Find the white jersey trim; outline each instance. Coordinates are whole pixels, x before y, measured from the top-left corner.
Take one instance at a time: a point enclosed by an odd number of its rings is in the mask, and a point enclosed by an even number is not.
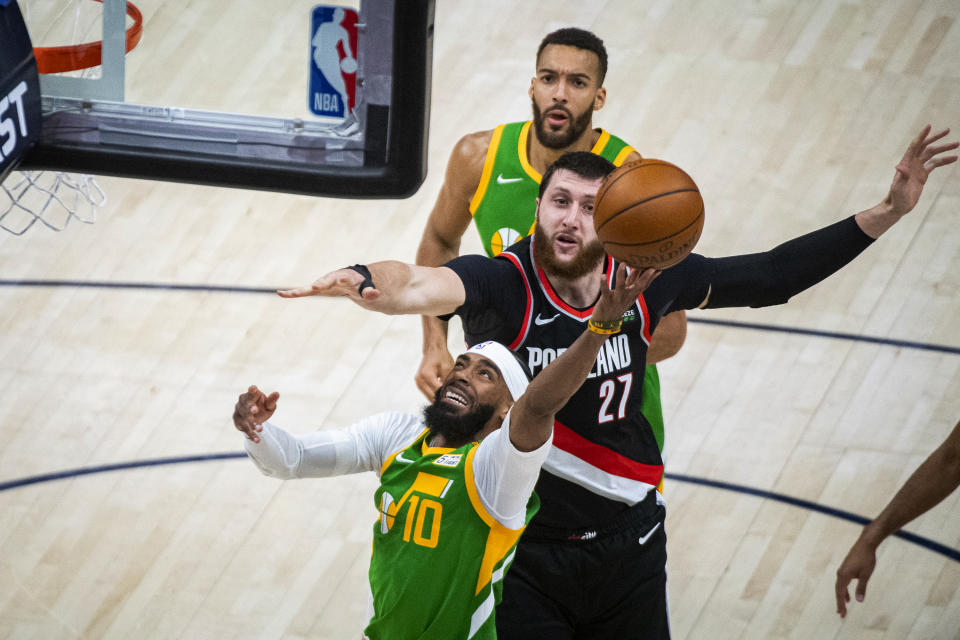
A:
[[[656,490],[655,486],[608,473],[557,447],[553,446],[543,466],[544,470],[608,499],[625,503],[632,506],[642,501],[650,490]],[[663,501],[658,493],[658,503]]]

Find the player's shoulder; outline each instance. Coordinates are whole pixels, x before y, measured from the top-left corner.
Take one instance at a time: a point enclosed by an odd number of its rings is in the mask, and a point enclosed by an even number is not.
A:
[[[610,131],[602,128],[596,128],[594,131],[594,137],[593,142],[595,146],[605,134],[616,142],[618,146],[622,146],[630,151],[628,155],[620,161],[620,165],[641,161],[643,157],[629,142],[627,139],[617,135]]]
[[[364,429],[376,434],[388,441],[410,442],[424,430],[425,426],[421,418],[415,415],[403,412],[390,411],[374,414],[357,423]]]
[[[357,425],[362,433],[366,434],[370,446],[377,454],[381,462],[391,454],[408,446],[418,438],[425,430],[426,426],[420,417],[412,414],[391,411],[374,414],[361,421]]]
[[[454,149],[455,153],[483,162],[490,146],[493,142],[495,136],[500,135],[514,135],[521,131],[526,122],[520,121],[498,125],[494,128],[474,132],[466,134],[459,139]]]
[[[491,142],[496,129],[489,129],[466,134],[461,137],[456,144],[454,151],[462,155],[474,157],[477,156],[482,161]]]
[[[494,130],[487,130],[469,133],[461,137],[454,146],[448,166],[448,173],[451,169],[462,178],[469,176],[476,178],[468,182],[475,183],[479,181],[482,172],[488,148],[491,142]]]

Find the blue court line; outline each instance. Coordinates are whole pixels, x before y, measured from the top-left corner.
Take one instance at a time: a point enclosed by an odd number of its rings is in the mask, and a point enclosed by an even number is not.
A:
[[[898,347],[933,351],[945,353],[960,354],[960,347],[884,338],[855,334],[808,329],[735,321],[704,318],[692,318],[688,316],[688,322],[736,328],[804,335],[819,337],[842,339]]]
[[[664,476],[668,479],[737,492],[784,503],[793,506],[806,509],[861,525],[867,525],[871,520],[853,513],[786,495],[741,485],[680,474],[666,472]],[[906,531],[900,530],[892,535],[959,562],[960,562],[960,550],[951,548],[924,537]]]
[[[116,289],[166,290],[175,291],[222,292],[231,293],[276,294],[278,288],[234,286],[177,284],[167,283],[129,282],[84,281],[62,280],[12,280],[0,279],[0,286],[9,287],[64,287],[87,288]]]
[[[41,483],[100,473],[138,468],[195,462],[217,461],[233,459],[245,459],[248,455],[238,452],[221,453],[160,458],[71,469],[17,479],[0,483],[0,492]],[[780,502],[824,514],[861,525],[867,524],[870,519],[842,510],[786,495],[737,484],[690,476],[684,474],[664,473],[667,479],[731,491]],[[901,530],[892,535],[960,563],[960,550],[956,550],[924,537]]]
[[[847,340],[904,348],[923,350],[960,355],[960,347],[885,338],[848,333],[825,331],[737,321],[688,317],[688,322],[734,328],[755,330]],[[149,283],[97,281],[51,280],[10,280],[0,279],[0,286],[9,287],[61,287],[182,291],[269,294],[276,294],[277,288],[259,287]]]
[[[247,458],[246,453],[220,453],[189,456],[183,456],[151,459],[71,469],[17,479],[0,483],[0,492],[40,483],[99,473],[121,470],[193,462],[212,461],[239,458]]]

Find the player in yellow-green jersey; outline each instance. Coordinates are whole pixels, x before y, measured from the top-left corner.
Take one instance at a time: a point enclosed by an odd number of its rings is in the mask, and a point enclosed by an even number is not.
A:
[[[606,52],[602,42],[592,33],[578,29],[561,29],[546,36],[538,49],[536,74],[528,91],[532,101],[533,119],[466,135],[456,144],[447,167],[444,183],[426,225],[417,254],[417,265],[440,266],[459,255],[461,237],[473,220],[486,252],[492,256],[532,232],[541,174],[560,156],[571,151],[592,151],[617,165],[642,159],[640,155],[623,140],[602,129],[592,127],[592,113],[602,108],[607,98],[603,82],[606,71]],[[679,310],[665,317],[655,331],[648,353],[643,383],[642,413],[651,424],[661,449],[664,441],[664,424],[660,395],[660,380],[655,364],[675,354],[682,346],[686,330],[685,312]],[[447,347],[446,323],[431,317],[423,317],[423,358],[416,377],[417,386],[429,399],[453,363]]]
[[[279,393],[265,394],[253,385],[238,399],[233,418],[235,427],[246,435],[246,452],[265,475],[283,479],[330,476],[371,470],[379,474],[369,578],[372,599],[364,636],[370,640],[437,640],[496,639],[495,608],[519,537],[538,507],[532,491],[549,450],[555,415],[586,379],[602,346],[619,331],[622,316],[655,277],[654,270],[627,272],[621,267],[612,290],[604,287],[587,330],[531,383],[522,363],[505,347],[495,342],[482,342],[461,355],[421,417],[394,412],[375,415],[342,430],[325,430],[297,437],[268,422],[276,409]],[[351,291],[363,290],[365,283],[351,284]]]
[[[500,125],[494,129],[486,154],[479,184],[470,203],[469,210],[486,252],[491,257],[498,255],[502,250],[532,233],[535,220],[536,200],[542,176],[527,160],[527,147],[533,121],[527,121]],[[637,157],[636,151],[623,140],[601,129],[596,141],[590,151],[611,161],[614,165],[619,166],[629,157]]]

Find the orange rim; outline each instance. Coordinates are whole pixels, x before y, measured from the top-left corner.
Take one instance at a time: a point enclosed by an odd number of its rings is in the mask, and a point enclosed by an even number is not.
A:
[[[35,47],[34,52],[40,74],[60,73],[98,66],[102,63],[102,41],[97,41],[77,45],[46,47]],[[125,52],[129,52],[139,44],[142,33],[142,15],[140,11],[133,3],[128,1],[126,5],[126,12],[133,20],[133,24],[126,32],[126,39]],[[100,3],[104,0],[94,0]]]

